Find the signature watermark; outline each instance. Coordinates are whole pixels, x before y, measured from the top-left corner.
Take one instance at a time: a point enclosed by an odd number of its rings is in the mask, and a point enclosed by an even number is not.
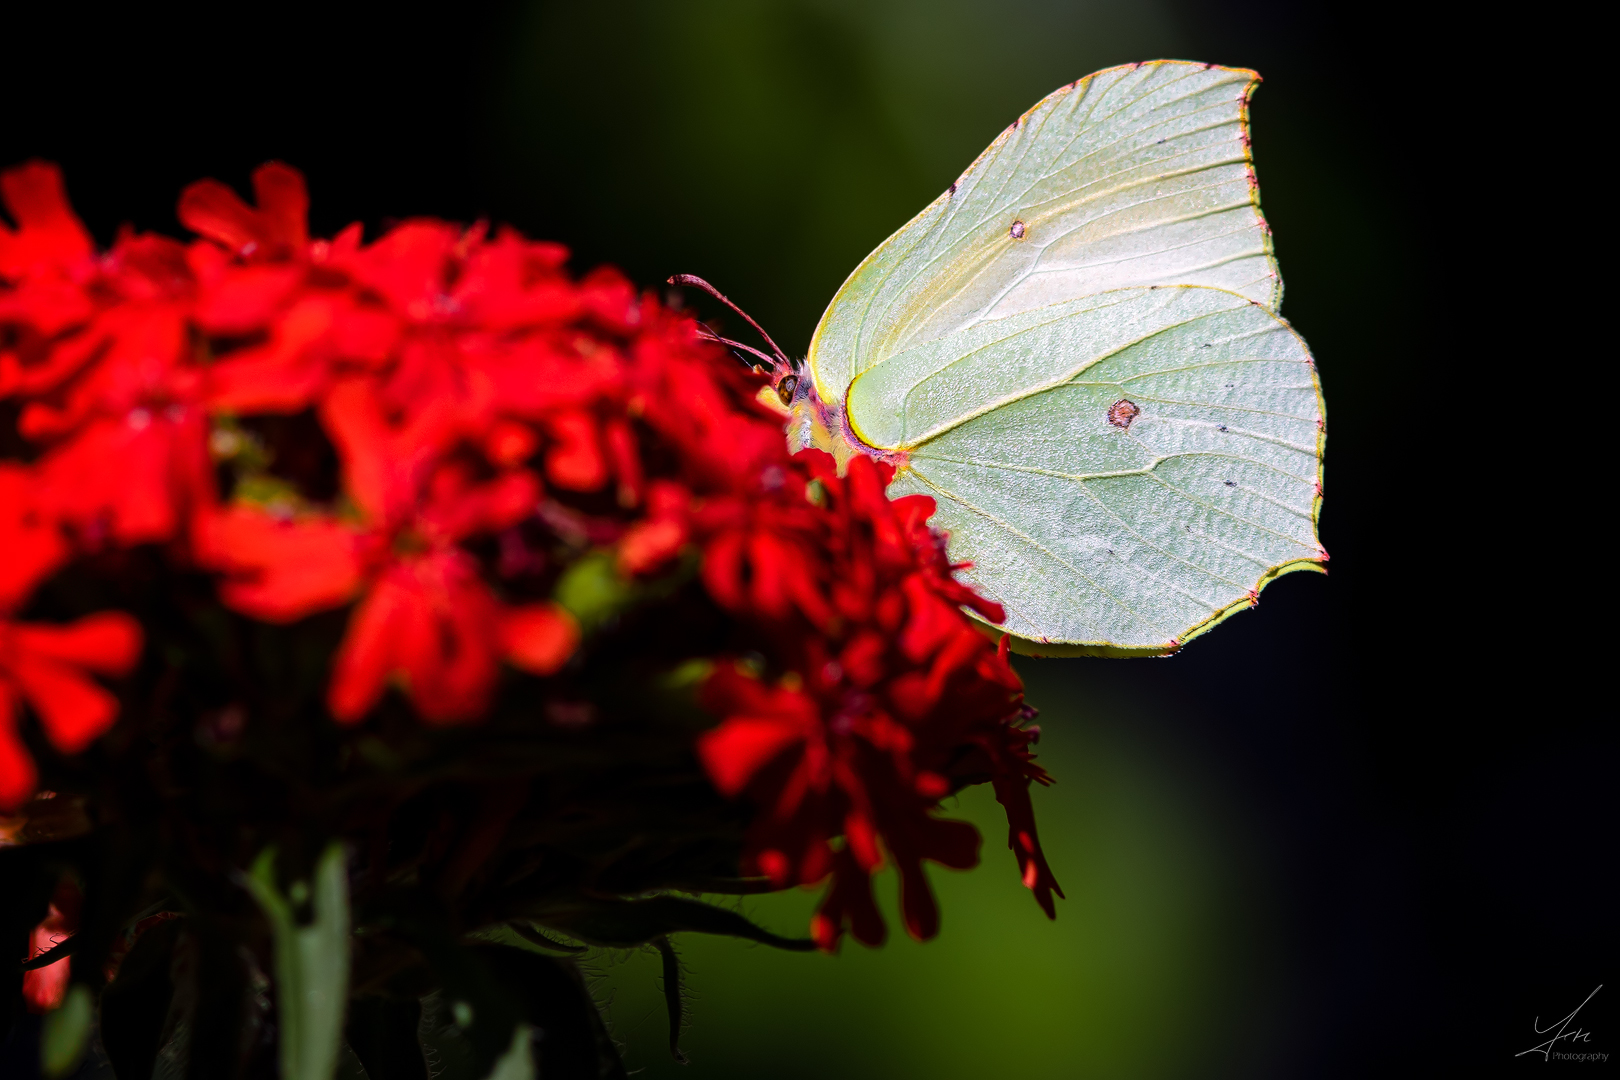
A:
[[[1540,1053],[1545,1060],[1606,1062],[1609,1054],[1575,1049],[1577,1045],[1585,1046],[1590,1043],[1591,1032],[1574,1025],[1575,1018],[1585,1006],[1602,988],[1601,983],[1577,1007],[1561,1020],[1552,1021],[1543,1029],[1537,1016],[1534,1026],[1536,1035],[1552,1035],[1547,1041],[1515,1055],[1519,1057]],[[1567,1044],[1567,1048],[1561,1048],[1560,1043]]]

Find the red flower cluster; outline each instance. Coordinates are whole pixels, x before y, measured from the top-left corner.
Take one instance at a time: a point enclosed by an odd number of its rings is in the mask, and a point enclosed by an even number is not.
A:
[[[953,579],[941,537],[925,525],[935,506],[926,496],[885,497],[889,466],[856,457],[840,479],[830,455],[807,450],[798,457],[809,478],[807,499],[794,489],[770,503],[726,507],[727,519],[708,548],[703,573],[711,593],[725,606],[773,628],[792,671],[773,687],[732,666],[719,669],[706,687],[709,706],[726,720],[700,738],[699,751],[718,788],[730,795],[748,791],[763,811],[751,830],[748,859],[778,887],[835,878],[813,924],[820,947],[832,950],[848,924],[863,943],[878,944],[886,934],[871,893],[870,876],[884,862],[880,839],[902,873],[902,912],[908,932],[922,940],[938,932],[938,912],[922,868],[924,858],[960,869],[977,864],[979,837],[973,826],[932,816],[940,798],[966,783],[990,779],[1009,816],[1010,840],[1026,882],[1050,916],[1058,889],[1036,839],[1028,784],[1050,782],[1026,749],[1037,733],[1016,723],[1023,715],[1020,681],[1000,649],[971,626],[963,605],[999,622],[1003,612]]]
[[[1018,677],[961,606],[998,621],[1002,613],[954,580],[926,498],[886,499],[884,466],[858,458],[844,478],[816,451],[789,457],[779,421],[751,399],[760,382],[733,367],[683,319],[608,270],[571,280],[562,247],[433,220],[406,221],[367,245],[354,225],[329,241],[309,238],[302,176],[274,163],[254,174],[256,207],[213,180],[186,189],[178,214],[200,238],[190,243],[126,231],[101,255],[67,204],[56,169],[33,163],[0,178],[14,230],[0,222],[0,402],[11,401],[28,460],[0,461],[0,809],[16,805],[34,789],[34,767],[19,737],[19,701],[29,703],[55,747],[76,754],[114,722],[117,702],[84,673],[119,676],[137,661],[141,629],[127,616],[104,612],[67,627],[7,624],[40,583],[81,553],[157,544],[168,559],[216,574],[221,602],[252,619],[280,623],[351,605],[347,634],[333,662],[327,705],[338,722],[359,723],[394,685],[429,723],[472,722],[487,710],[502,662],[540,677],[556,673],[582,644],[582,630],[568,612],[522,583],[549,559],[535,532],[610,551],[624,579],[678,574],[695,553],[707,594],[771,649],[772,683],[723,660],[704,691],[722,723],[699,740],[698,753],[719,791],[759,805],[745,859],[779,886],[835,878],[815,925],[819,943],[832,949],[847,923],[868,944],[884,936],[868,882],[888,851],[903,874],[906,927],[921,938],[938,927],[921,860],[966,867],[977,861],[977,832],[933,815],[942,796],[966,783],[991,780],[1010,817],[1010,839],[1027,883],[1050,914],[1055,886],[1036,842],[1027,786],[1047,777],[1032,763]],[[321,493],[267,470],[254,423],[303,416],[336,458],[336,488]]]

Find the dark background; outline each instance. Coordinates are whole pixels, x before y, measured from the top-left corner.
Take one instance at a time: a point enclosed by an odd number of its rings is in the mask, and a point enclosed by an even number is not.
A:
[[[1323,531],[1332,573],[1282,578],[1258,606],[1171,660],[1024,663],[1060,787],[1037,807],[1060,880],[1091,882],[1087,863],[1124,867],[1070,893],[1052,941],[982,960],[1011,981],[985,990],[983,970],[950,951],[1013,922],[1046,925],[1016,886],[1006,903],[944,897],[945,938],[926,947],[893,940],[881,954],[778,962],[702,944],[687,954],[697,998],[688,1075],[1330,1076],[1483,1074],[1532,1062],[1533,1020],[1560,1017],[1615,974],[1614,715],[1609,689],[1609,493],[1585,446],[1607,431],[1613,342],[1595,328],[1611,309],[1608,189],[1597,161],[1613,127],[1592,87],[1609,63],[1582,57],[1598,31],[1551,4],[1516,9],[1499,24],[1432,18],[1417,5],[1294,5],[1258,0],[923,2],[467,4],[344,12],[292,3],[190,13],[12,5],[0,19],[0,168],[37,156],[61,163],[76,207],[103,243],[123,224],[174,233],[178,190],[203,175],[244,187],[254,165],[280,157],[309,175],[317,233],[420,214],[504,222],[574,247],[578,269],[611,260],[648,285],[678,271],[706,275],[801,355],[823,305],[859,258],[943,189],[1004,125],[1056,85],[1112,63],[1169,56],[1258,68],[1267,80],[1254,101],[1255,158],[1288,289],[1284,310],[1317,353],[1331,421]],[[663,1074],[661,1023],[640,1023],[645,957],[600,958],[629,1060]],[[1581,1013],[1591,1049],[1620,1054],[1612,985]],[[1010,1023],[967,1035],[947,1006],[991,991]],[[1080,940],[1117,945],[1063,960],[1092,979],[1077,991],[1037,963]],[[1135,885],[1180,903],[1156,914],[1107,890],[1144,865]],[[990,826],[982,880],[1013,874]],[[1110,802],[1110,779],[1133,768],[1143,781]]]

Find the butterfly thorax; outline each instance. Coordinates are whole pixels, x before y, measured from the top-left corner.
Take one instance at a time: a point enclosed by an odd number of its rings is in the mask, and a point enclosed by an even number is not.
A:
[[[858,453],[888,463],[898,471],[905,467],[908,456],[905,452],[883,450],[868,445],[857,436],[849,424],[845,404],[838,401],[824,401],[817,392],[813,378],[798,378],[787,407],[788,418],[786,428],[790,452],[813,448],[829,453],[835,458],[839,474],[845,473],[849,462]]]

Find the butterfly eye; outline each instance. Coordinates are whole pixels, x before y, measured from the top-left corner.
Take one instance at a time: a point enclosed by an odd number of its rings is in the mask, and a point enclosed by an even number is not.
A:
[[[783,405],[790,405],[798,382],[797,377],[791,374],[784,377],[776,386],[776,392]]]

